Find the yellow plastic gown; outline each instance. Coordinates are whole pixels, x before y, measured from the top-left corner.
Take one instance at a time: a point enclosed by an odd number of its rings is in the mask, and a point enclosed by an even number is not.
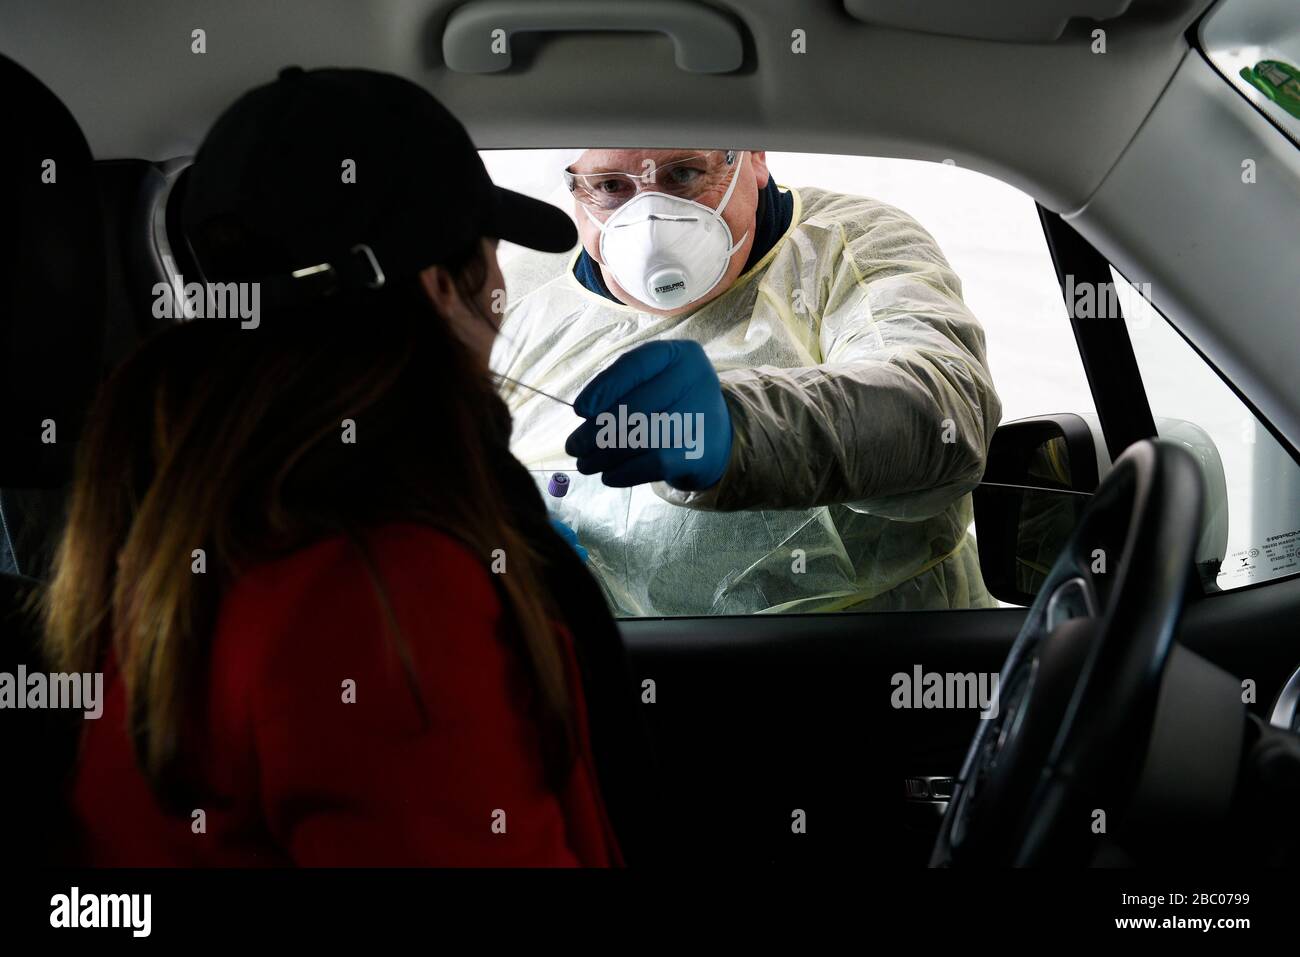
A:
[[[636,617],[811,611],[981,607],[995,604],[984,588],[969,527],[972,519],[969,491],[977,484],[1001,409],[986,365],[984,332],[962,300],[960,283],[931,236],[904,212],[871,199],[806,188],[795,191],[792,225],[769,252],[720,296],[689,315],[665,318],[612,302],[583,288],[572,274],[576,254],[525,253],[505,268],[510,302],[493,358],[496,371],[568,401],[618,356],[639,344],[661,339],[693,339],[702,344],[719,373],[735,430],[731,457],[723,479],[708,492],[682,493],[660,483],[625,489],[607,488],[597,476],[581,476],[562,446],[580,420],[569,407],[507,383],[504,391],[514,416],[513,449],[545,490],[551,473],[565,470],[571,481],[567,496],[546,498],[553,515],[574,528],[615,614]]]

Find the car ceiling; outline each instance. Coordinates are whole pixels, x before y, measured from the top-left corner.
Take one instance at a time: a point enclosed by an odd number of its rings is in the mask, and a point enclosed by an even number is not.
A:
[[[162,159],[191,153],[218,112],[241,92],[271,79],[282,66],[368,66],[404,75],[428,87],[465,121],[479,147],[576,146],[725,146],[950,160],[1012,182],[1058,212],[1081,207],[1129,142],[1188,50],[1182,34],[1210,0],[1002,0],[982,4],[980,18],[971,18],[966,0],[900,4],[871,0],[709,0],[739,27],[745,56],[739,70],[723,74],[688,73],[676,67],[671,39],[655,33],[527,33],[514,36],[511,69],[488,75],[448,69],[441,53],[444,25],[464,0],[227,0],[138,0],[89,4],[79,0],[0,5],[0,51],[24,64],[64,99],[83,126],[96,156]],[[928,30],[1016,36],[1025,34],[1026,2],[1037,11],[1053,8],[1063,34],[1052,42],[1008,42],[919,31]],[[1093,54],[1090,32],[1098,24],[1107,31],[1107,53]],[[1101,23],[1067,17],[1073,12],[1111,13],[1124,12]],[[191,53],[191,30],[206,31],[207,53]],[[794,30],[804,30],[806,53],[791,52]],[[618,3],[595,4],[613,17]],[[654,10],[656,0],[639,0],[637,8]]]

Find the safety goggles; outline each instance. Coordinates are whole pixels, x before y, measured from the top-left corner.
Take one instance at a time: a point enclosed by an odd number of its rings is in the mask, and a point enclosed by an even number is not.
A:
[[[618,208],[642,191],[657,191],[694,202],[725,180],[731,172],[737,157],[736,150],[708,151],[660,165],[647,158],[643,172],[606,171],[590,173],[573,173],[568,170],[562,171],[565,184],[578,202],[594,209],[609,211]]]

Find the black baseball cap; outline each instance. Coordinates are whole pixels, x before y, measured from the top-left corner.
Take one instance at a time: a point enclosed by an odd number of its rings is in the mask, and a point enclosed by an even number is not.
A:
[[[501,239],[546,252],[567,252],[578,240],[570,217],[554,206],[494,185],[462,124],[426,90],[399,76],[361,69],[304,70],[290,66],[275,81],[241,96],[212,126],[187,174],[181,201],[181,223],[203,277],[209,281],[311,279],[294,285],[331,290],[338,285],[375,289],[463,255],[481,238]],[[324,273],[331,273],[332,285],[313,282]]]

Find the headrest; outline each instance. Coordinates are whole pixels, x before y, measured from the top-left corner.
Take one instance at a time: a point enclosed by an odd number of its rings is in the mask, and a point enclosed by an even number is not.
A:
[[[16,63],[0,55],[0,97],[5,105],[5,143],[0,152],[0,307],[0,487],[25,488],[57,487],[69,480],[76,438],[100,376],[104,331],[105,252],[91,152],[72,114],[48,88]]]

